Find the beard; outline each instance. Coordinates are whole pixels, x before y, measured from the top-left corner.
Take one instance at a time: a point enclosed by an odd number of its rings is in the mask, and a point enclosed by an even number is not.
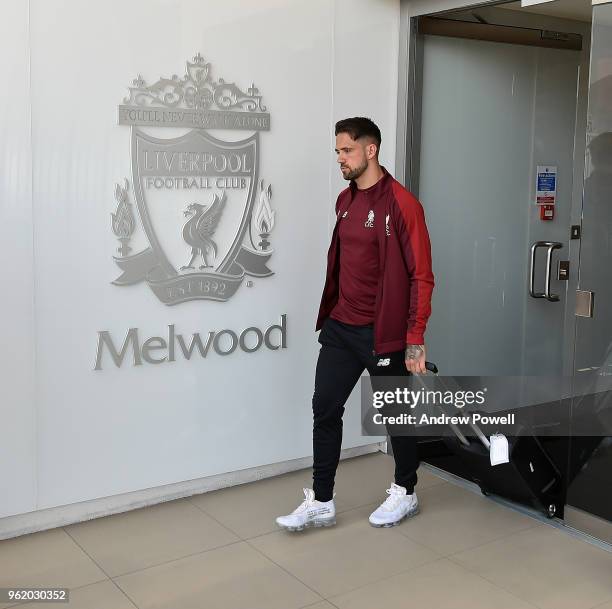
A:
[[[366,158],[363,164],[359,166],[352,169],[350,167],[348,172],[342,172],[343,178],[348,181],[348,180],[352,180],[356,179],[362,175],[368,167],[368,162]],[[344,166],[347,167],[349,166]]]

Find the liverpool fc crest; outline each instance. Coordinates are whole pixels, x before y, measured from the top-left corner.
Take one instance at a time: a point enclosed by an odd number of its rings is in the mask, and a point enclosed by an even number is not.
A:
[[[112,229],[120,244],[114,260],[123,273],[112,283],[123,286],[145,281],[163,303],[171,305],[191,300],[227,300],[237,291],[245,276],[266,277],[274,274],[267,266],[272,253],[269,238],[276,219],[271,206],[272,188],[259,177],[259,132],[269,130],[270,116],[262,102],[258,89],[253,85],[245,92],[233,83],[211,80],[209,65],[199,53],[188,63],[184,77],[161,78],[151,86],[140,76],[134,80],[128,96],[119,107],[119,124],[131,126],[131,179],[115,185],[116,212],[112,214]],[[218,139],[208,132],[215,129],[248,131],[252,134],[244,139]],[[129,243],[138,225],[144,232],[149,246],[134,254]],[[161,128],[173,127],[173,137],[160,137]],[[133,200],[140,223],[136,222]]]

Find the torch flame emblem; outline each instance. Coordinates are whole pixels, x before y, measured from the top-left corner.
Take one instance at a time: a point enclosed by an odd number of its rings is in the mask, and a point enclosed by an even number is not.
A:
[[[266,251],[270,244],[267,239],[273,229],[275,222],[275,212],[272,210],[270,202],[272,194],[270,184],[264,189],[264,181],[260,180],[260,194],[257,208],[254,215],[254,222],[257,230],[262,240],[258,244],[262,251]]]
[[[116,213],[111,213],[112,219],[112,228],[113,232],[120,242],[120,246],[117,251],[123,256],[126,256],[132,249],[127,245],[135,228],[135,220],[131,208],[128,197],[129,184],[126,178],[123,186],[116,184],[115,195],[118,204]]]

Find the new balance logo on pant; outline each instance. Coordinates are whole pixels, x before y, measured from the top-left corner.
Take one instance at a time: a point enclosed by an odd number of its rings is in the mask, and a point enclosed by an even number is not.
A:
[[[390,358],[382,358],[378,360],[377,366],[386,366],[390,365]]]

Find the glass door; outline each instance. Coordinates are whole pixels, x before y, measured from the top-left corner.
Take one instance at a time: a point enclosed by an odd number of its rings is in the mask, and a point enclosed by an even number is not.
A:
[[[418,194],[425,208],[431,237],[436,286],[427,337],[429,354],[445,375],[517,376],[563,375],[565,324],[576,286],[576,267],[560,278],[558,262],[576,258],[576,244],[570,237],[573,197],[574,145],[581,52],[438,36],[423,36],[422,100]],[[548,170],[555,182],[554,219],[548,220],[537,203],[537,174]]]
[[[430,233],[436,285],[426,339],[428,358],[436,362],[442,375],[493,377],[562,377],[573,373],[574,314],[580,240],[574,237],[581,207],[583,149],[574,145],[584,134],[586,84],[580,80],[589,57],[585,48],[554,48],[453,36],[454,21],[445,20],[446,35],[421,34],[419,50],[422,61],[417,87],[418,113],[418,170],[412,165],[411,185],[424,206]],[[472,475],[455,455],[444,454],[435,438],[421,443],[423,460],[469,479]],[[566,419],[570,389],[563,383],[543,383],[540,401],[552,404]],[[567,467],[568,434],[542,438],[543,446],[563,476]],[[552,499],[557,517],[562,515],[565,487]],[[533,402],[521,386],[515,405],[517,409]],[[547,216],[540,203],[554,203],[553,217]],[[580,158],[580,171],[576,171],[576,149]],[[457,27],[466,29],[463,22],[456,20]]]
[[[572,431],[566,515],[566,521],[612,543],[612,400],[612,3],[599,2],[593,9],[592,36],[584,193],[583,200],[578,302],[576,324],[574,394],[572,402]]]

